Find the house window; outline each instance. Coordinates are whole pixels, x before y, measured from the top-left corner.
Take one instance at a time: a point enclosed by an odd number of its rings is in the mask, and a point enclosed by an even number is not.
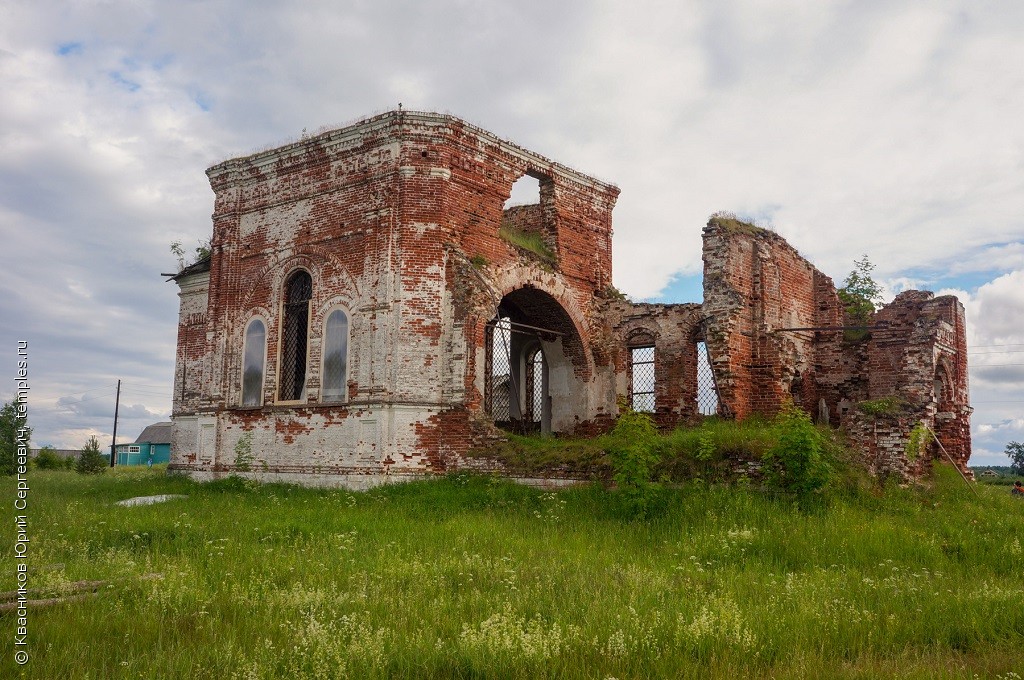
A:
[[[344,401],[345,395],[347,364],[348,319],[346,312],[337,308],[328,315],[325,325],[322,376],[322,401]]]
[[[634,411],[653,413],[655,409],[655,350],[653,337],[645,334],[641,334],[631,339],[629,348],[630,354],[630,404]]]
[[[243,353],[242,406],[261,406],[263,399],[264,370],[266,341],[266,327],[261,319],[253,319],[246,328]]]
[[[141,449],[141,447],[137,445],[131,445],[129,446],[128,447],[128,453],[140,453]]]
[[[285,296],[283,307],[279,400],[284,401],[298,401],[304,397],[306,381],[308,334],[310,303],[312,295],[312,281],[309,272],[299,270],[290,276],[285,286]]]

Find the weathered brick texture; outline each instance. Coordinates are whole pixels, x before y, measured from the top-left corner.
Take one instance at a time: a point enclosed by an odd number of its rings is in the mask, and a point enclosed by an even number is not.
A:
[[[443,472],[468,449],[501,435],[483,411],[487,326],[501,310],[517,322],[553,331],[536,337],[548,359],[552,430],[567,432],[609,411],[606,398],[615,383],[609,355],[592,347],[602,328],[597,294],[611,283],[611,212],[619,190],[447,115],[393,112],[283,147],[222,163],[207,171],[215,196],[211,261],[176,277],[182,291],[174,413],[176,449],[172,466],[204,476],[234,470],[240,453],[251,449],[254,470],[288,479],[409,475]],[[284,283],[299,268],[312,278],[304,388],[300,401],[284,401],[280,391]],[[321,399],[326,320],[335,308],[348,314],[347,398],[342,404]],[[261,404],[242,407],[243,348],[246,325],[255,317],[266,323],[266,357]],[[502,221],[541,235],[555,255],[555,263],[544,261],[499,237]],[[513,183],[526,173],[540,180],[540,204],[503,211]]]
[[[870,464],[878,472],[913,476],[921,462],[906,460],[906,445],[911,431],[918,423],[936,432],[940,445],[931,443],[924,458],[951,457],[964,472],[971,452],[964,307],[952,296],[936,298],[930,292],[906,291],[876,313],[870,322],[871,332],[853,341],[843,329],[856,324],[845,312],[830,278],[818,271],[777,234],[726,218],[712,217],[704,231],[705,297],[703,307],[722,400],[737,418],[752,414],[773,415],[788,398],[821,420],[843,426],[868,455]],[[857,405],[893,396],[901,402],[889,412],[871,416]]]
[[[609,427],[617,412],[616,399],[630,393],[630,348],[640,337],[654,346],[654,416],[663,427],[697,419],[697,343],[707,341],[724,414],[774,413],[787,398],[850,428],[878,461],[893,459],[897,435],[876,436],[855,408],[856,402],[896,393],[907,399],[906,421],[926,421],[961,464],[970,453],[963,311],[955,299],[908,292],[877,314],[890,327],[863,343],[845,343],[841,331],[793,330],[844,324],[834,286],[779,236],[732,220],[713,218],[704,232],[705,302],[679,305],[634,304],[614,298],[611,254],[612,212],[619,190],[447,115],[398,111],[213,167],[206,171],[215,195],[210,259],[181,271],[172,468],[209,478],[245,467],[267,478],[356,486],[437,473],[471,464],[463,454],[504,435],[494,424],[503,401],[508,426],[583,434]],[[256,403],[243,405],[243,370],[246,360],[246,327],[257,318],[266,328],[262,382],[251,383]],[[326,388],[339,363],[329,363],[328,318],[338,309],[347,317],[344,385],[333,402]],[[312,279],[312,297],[298,301],[305,334],[284,323],[287,281],[300,270]],[[512,185],[525,174],[539,180],[539,203],[505,209]],[[501,226],[540,236],[553,258],[501,237]],[[489,339],[499,316],[513,329],[507,345]],[[282,389],[295,374],[302,390],[296,401]]]

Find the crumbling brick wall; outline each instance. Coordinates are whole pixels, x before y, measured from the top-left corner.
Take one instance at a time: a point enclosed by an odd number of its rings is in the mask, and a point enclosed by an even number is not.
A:
[[[876,472],[912,476],[921,462],[907,459],[906,446],[911,430],[919,424],[934,431],[939,439],[925,451],[925,459],[948,455],[965,473],[970,450],[966,336],[963,306],[953,297],[908,290],[874,314],[866,331],[849,332],[857,322],[845,312],[831,279],[816,269],[778,234],[719,215],[711,219],[704,231],[705,297],[703,307],[722,400],[738,418],[753,414],[774,415],[788,398],[822,421],[842,426],[867,453],[869,463]],[[891,405],[881,414],[875,402],[891,397]]]
[[[611,426],[619,398],[630,394],[630,351],[640,339],[653,349],[652,415],[667,428],[698,418],[697,342],[707,343],[722,415],[774,414],[788,398],[835,426],[841,423],[865,446],[877,468],[913,472],[900,447],[909,424],[926,423],[962,467],[970,453],[963,310],[955,299],[908,291],[880,312],[872,323],[886,327],[854,343],[840,329],[847,322],[833,283],[777,234],[719,215],[704,230],[705,296],[703,304],[640,304],[619,299],[612,287],[612,212],[619,190],[448,115],[396,111],[215,166],[206,171],[215,194],[211,257],[176,276],[181,298],[174,394],[172,468],[207,478],[248,466],[265,475],[309,483],[372,484],[390,478],[434,474],[467,464],[465,452],[500,438],[495,394],[507,400],[504,427],[535,426],[543,431],[589,434]],[[266,327],[262,379],[248,398],[243,398],[246,330],[256,319]],[[341,314],[346,321],[345,384],[327,391],[328,320]],[[903,401],[894,421],[868,420],[857,404],[895,394]],[[539,203],[506,208],[513,184],[527,174],[539,182]],[[296,271],[308,275],[310,290],[288,318],[285,292]],[[508,343],[494,340],[498,319]],[[513,235],[538,235],[542,247]],[[509,364],[499,376],[501,351]]]
[[[616,379],[613,400],[619,395],[626,397],[630,392],[630,349],[637,344],[634,339],[643,337],[642,344],[652,343],[654,348],[654,380],[655,398],[652,416],[659,427],[668,428],[684,423],[693,423],[697,418],[697,343],[704,340],[703,313],[700,303],[662,304],[636,303],[616,300],[608,303],[606,311]]]

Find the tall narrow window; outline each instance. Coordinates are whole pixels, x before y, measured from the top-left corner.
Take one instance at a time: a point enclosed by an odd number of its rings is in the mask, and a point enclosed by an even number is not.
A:
[[[324,341],[322,376],[322,401],[343,401],[345,397],[345,392],[347,369],[348,318],[344,311],[338,309],[333,311],[328,315],[325,328]]]
[[[701,341],[696,343],[697,365],[697,385],[696,398],[697,410],[700,415],[717,415],[719,407],[718,395],[713,368],[709,351],[705,342]]]
[[[524,415],[524,421],[528,421],[534,424],[541,424],[543,417],[544,395],[544,358],[543,351],[539,347],[528,353],[525,365],[526,375],[525,379],[526,395],[526,407]]]
[[[631,406],[635,411],[653,413],[655,409],[655,348],[653,344],[653,337],[644,335],[633,338],[630,344],[630,400]]]
[[[496,423],[506,424],[510,422],[512,411],[512,395],[514,391],[518,395],[516,381],[512,373],[511,348],[511,320],[507,317],[499,317],[487,326],[486,341],[486,362],[485,407]]]
[[[286,283],[283,313],[279,400],[285,401],[296,401],[303,398],[305,390],[309,313],[310,302],[312,295],[312,282],[309,273],[299,270],[292,275]]]
[[[264,368],[266,340],[266,327],[261,319],[253,319],[246,329],[244,341],[242,388],[242,406],[261,406],[263,401]]]

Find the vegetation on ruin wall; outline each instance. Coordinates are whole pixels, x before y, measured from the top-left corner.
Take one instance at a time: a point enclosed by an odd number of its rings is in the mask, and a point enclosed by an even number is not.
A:
[[[717,227],[731,233],[740,233],[754,236],[760,234],[767,233],[767,230],[737,217],[735,213],[724,211],[720,211],[713,214],[709,219],[708,225]]]
[[[888,396],[881,398],[862,401],[856,404],[856,408],[863,413],[875,417],[897,416],[907,411],[910,406],[909,402],[898,396]]]
[[[486,477],[459,476],[356,493],[246,483],[236,479],[204,485],[146,470],[124,469],[88,477],[65,471],[32,471],[28,514],[31,533],[29,586],[41,597],[67,594],[78,580],[106,580],[96,595],[30,611],[26,678],[287,678],[498,677],[520,678],[741,677],[1018,677],[1023,634],[1024,504],[999,487],[980,487],[977,499],[952,470],[940,465],[931,488],[897,488],[836,496],[816,512],[802,512],[788,499],[740,487],[692,483],[667,491],[662,511],[645,521],[624,520],[618,497],[599,485],[550,493]],[[187,493],[188,499],[132,508],[114,507],[118,499],[159,493]],[[0,655],[13,671],[14,613],[6,613]],[[16,573],[12,550],[0,556],[0,589],[14,590]],[[4,479],[2,494],[14,498],[14,480]]]
[[[555,266],[556,258],[554,253],[545,242],[543,238],[539,233],[522,231],[504,223],[499,230],[499,237],[511,244],[537,256],[541,262],[549,266]]]
[[[760,484],[772,451],[776,450],[792,425],[783,418],[772,421],[750,418],[740,422],[706,417],[698,427],[682,427],[656,437],[652,447],[658,461],[653,467],[652,480],[673,483],[697,482],[702,483],[734,482]],[[472,457],[497,459],[509,473],[529,477],[555,476],[594,480],[611,481],[615,473],[611,452],[615,445],[616,436],[613,432],[593,439],[510,435],[508,440],[487,450],[469,452]],[[834,484],[847,484],[859,472],[845,462],[857,458],[834,429],[814,428],[825,459],[837,462]]]

